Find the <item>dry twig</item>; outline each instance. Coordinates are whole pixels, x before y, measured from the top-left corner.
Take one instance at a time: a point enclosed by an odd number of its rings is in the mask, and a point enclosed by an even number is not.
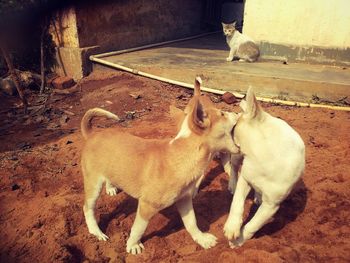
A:
[[[19,79],[16,71],[13,65],[12,61],[8,52],[1,38],[0,41],[0,48],[2,53],[4,57],[12,79],[16,87],[16,88],[24,107],[24,111],[26,114],[28,104],[26,99],[22,88],[20,85]]]

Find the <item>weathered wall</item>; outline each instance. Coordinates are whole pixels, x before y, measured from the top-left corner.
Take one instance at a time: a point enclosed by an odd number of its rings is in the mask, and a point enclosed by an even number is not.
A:
[[[55,17],[55,27],[52,25],[50,29],[57,46],[57,59],[58,65],[55,71],[61,75],[68,75],[77,80],[88,74],[92,69],[90,61],[88,59],[89,55],[108,51],[112,51],[153,43],[180,38],[201,33],[202,14],[204,1],[200,0],[178,0],[176,1],[166,0],[102,0],[100,1],[79,1],[77,5],[60,10]]]
[[[55,41],[56,46],[67,47],[71,47],[78,48],[79,46],[78,32],[77,25],[75,7],[68,7],[65,9],[57,11],[53,18],[54,23],[50,27],[50,31],[53,37],[54,43]]]
[[[244,27],[244,32],[259,41],[267,41],[280,44],[305,45],[311,45],[323,47],[330,47],[343,48],[350,47],[350,0],[300,0],[286,1],[264,0],[246,0],[245,8]]]
[[[77,23],[76,10],[74,6],[70,6],[56,12],[52,20],[49,30],[56,45],[56,60],[57,64],[54,69],[57,74],[63,76],[70,76],[77,80],[87,75],[92,70],[86,54],[90,51],[95,50],[93,47],[85,49],[80,47]]]
[[[300,0],[286,1],[264,0],[246,0],[245,6],[244,25],[243,32],[262,44],[262,53],[266,55],[275,55],[284,56],[298,60],[306,60],[310,58],[319,62],[340,63],[350,63],[350,0]]]
[[[120,0],[116,1],[95,1],[94,3],[82,4],[76,8],[80,47],[85,47],[99,45],[102,51],[109,51],[127,48],[152,43],[184,37],[200,33],[202,7],[203,1],[199,0],[179,0],[175,1],[167,0]]]

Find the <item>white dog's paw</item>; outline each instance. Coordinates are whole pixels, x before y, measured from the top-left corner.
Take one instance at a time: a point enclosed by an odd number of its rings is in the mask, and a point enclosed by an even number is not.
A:
[[[217,240],[216,236],[213,235],[209,233],[201,233],[200,235],[195,238],[195,242],[196,242],[205,249],[207,249],[213,247],[217,244]]]
[[[94,231],[88,231],[95,236],[101,241],[106,241],[110,238],[100,230],[99,229]]]
[[[115,196],[117,193],[117,188],[112,186],[108,187],[106,185],[106,193],[111,196]]]
[[[228,222],[226,222],[224,226],[224,234],[227,239],[230,240],[234,239],[240,236],[240,225],[238,224],[232,224]]]
[[[233,58],[229,57],[227,57],[226,60],[227,61],[229,62],[233,60]]]
[[[244,227],[243,227],[240,232],[239,236],[235,237],[233,241],[232,239],[229,243],[230,247],[232,248],[236,248],[242,246],[245,242],[253,237],[254,233],[249,231]]]
[[[131,245],[127,244],[127,246],[126,250],[127,252],[132,254],[134,255],[141,254],[145,248],[144,247],[144,246],[141,242],[137,244],[133,244]]]
[[[240,237],[234,240],[230,241],[229,240],[229,245],[231,249],[237,248],[242,246],[243,245],[245,241],[241,235]]]

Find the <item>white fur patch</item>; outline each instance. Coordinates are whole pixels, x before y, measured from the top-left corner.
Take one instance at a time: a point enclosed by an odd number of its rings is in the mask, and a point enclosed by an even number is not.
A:
[[[188,125],[188,116],[186,116],[181,126],[181,128],[179,132],[174,139],[170,141],[170,145],[171,144],[176,140],[180,138],[186,138],[190,136],[191,132],[191,131]]]
[[[144,220],[138,213],[132,226],[130,236],[127,242],[127,246],[126,250],[128,253],[135,254],[141,254],[144,249],[144,247],[140,240],[147,227],[148,223],[148,221]]]
[[[100,193],[102,187],[102,183],[103,183],[102,177],[100,177],[96,182],[96,187],[92,193],[91,192],[90,198],[87,199],[84,206],[84,214],[87,226],[90,233],[96,236],[99,240],[104,240],[105,242],[108,238],[108,236],[103,233],[100,229],[96,221],[96,219],[94,215],[94,209],[96,201]]]

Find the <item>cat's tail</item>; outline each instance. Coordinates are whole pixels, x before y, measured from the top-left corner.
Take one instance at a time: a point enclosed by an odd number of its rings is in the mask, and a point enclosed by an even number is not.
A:
[[[113,119],[117,121],[120,121],[120,118],[116,115],[110,112],[100,108],[94,108],[89,110],[84,114],[84,115],[81,122],[81,131],[84,138],[85,139],[87,139],[92,130],[92,126],[91,122],[94,117],[105,117],[109,119]]]

